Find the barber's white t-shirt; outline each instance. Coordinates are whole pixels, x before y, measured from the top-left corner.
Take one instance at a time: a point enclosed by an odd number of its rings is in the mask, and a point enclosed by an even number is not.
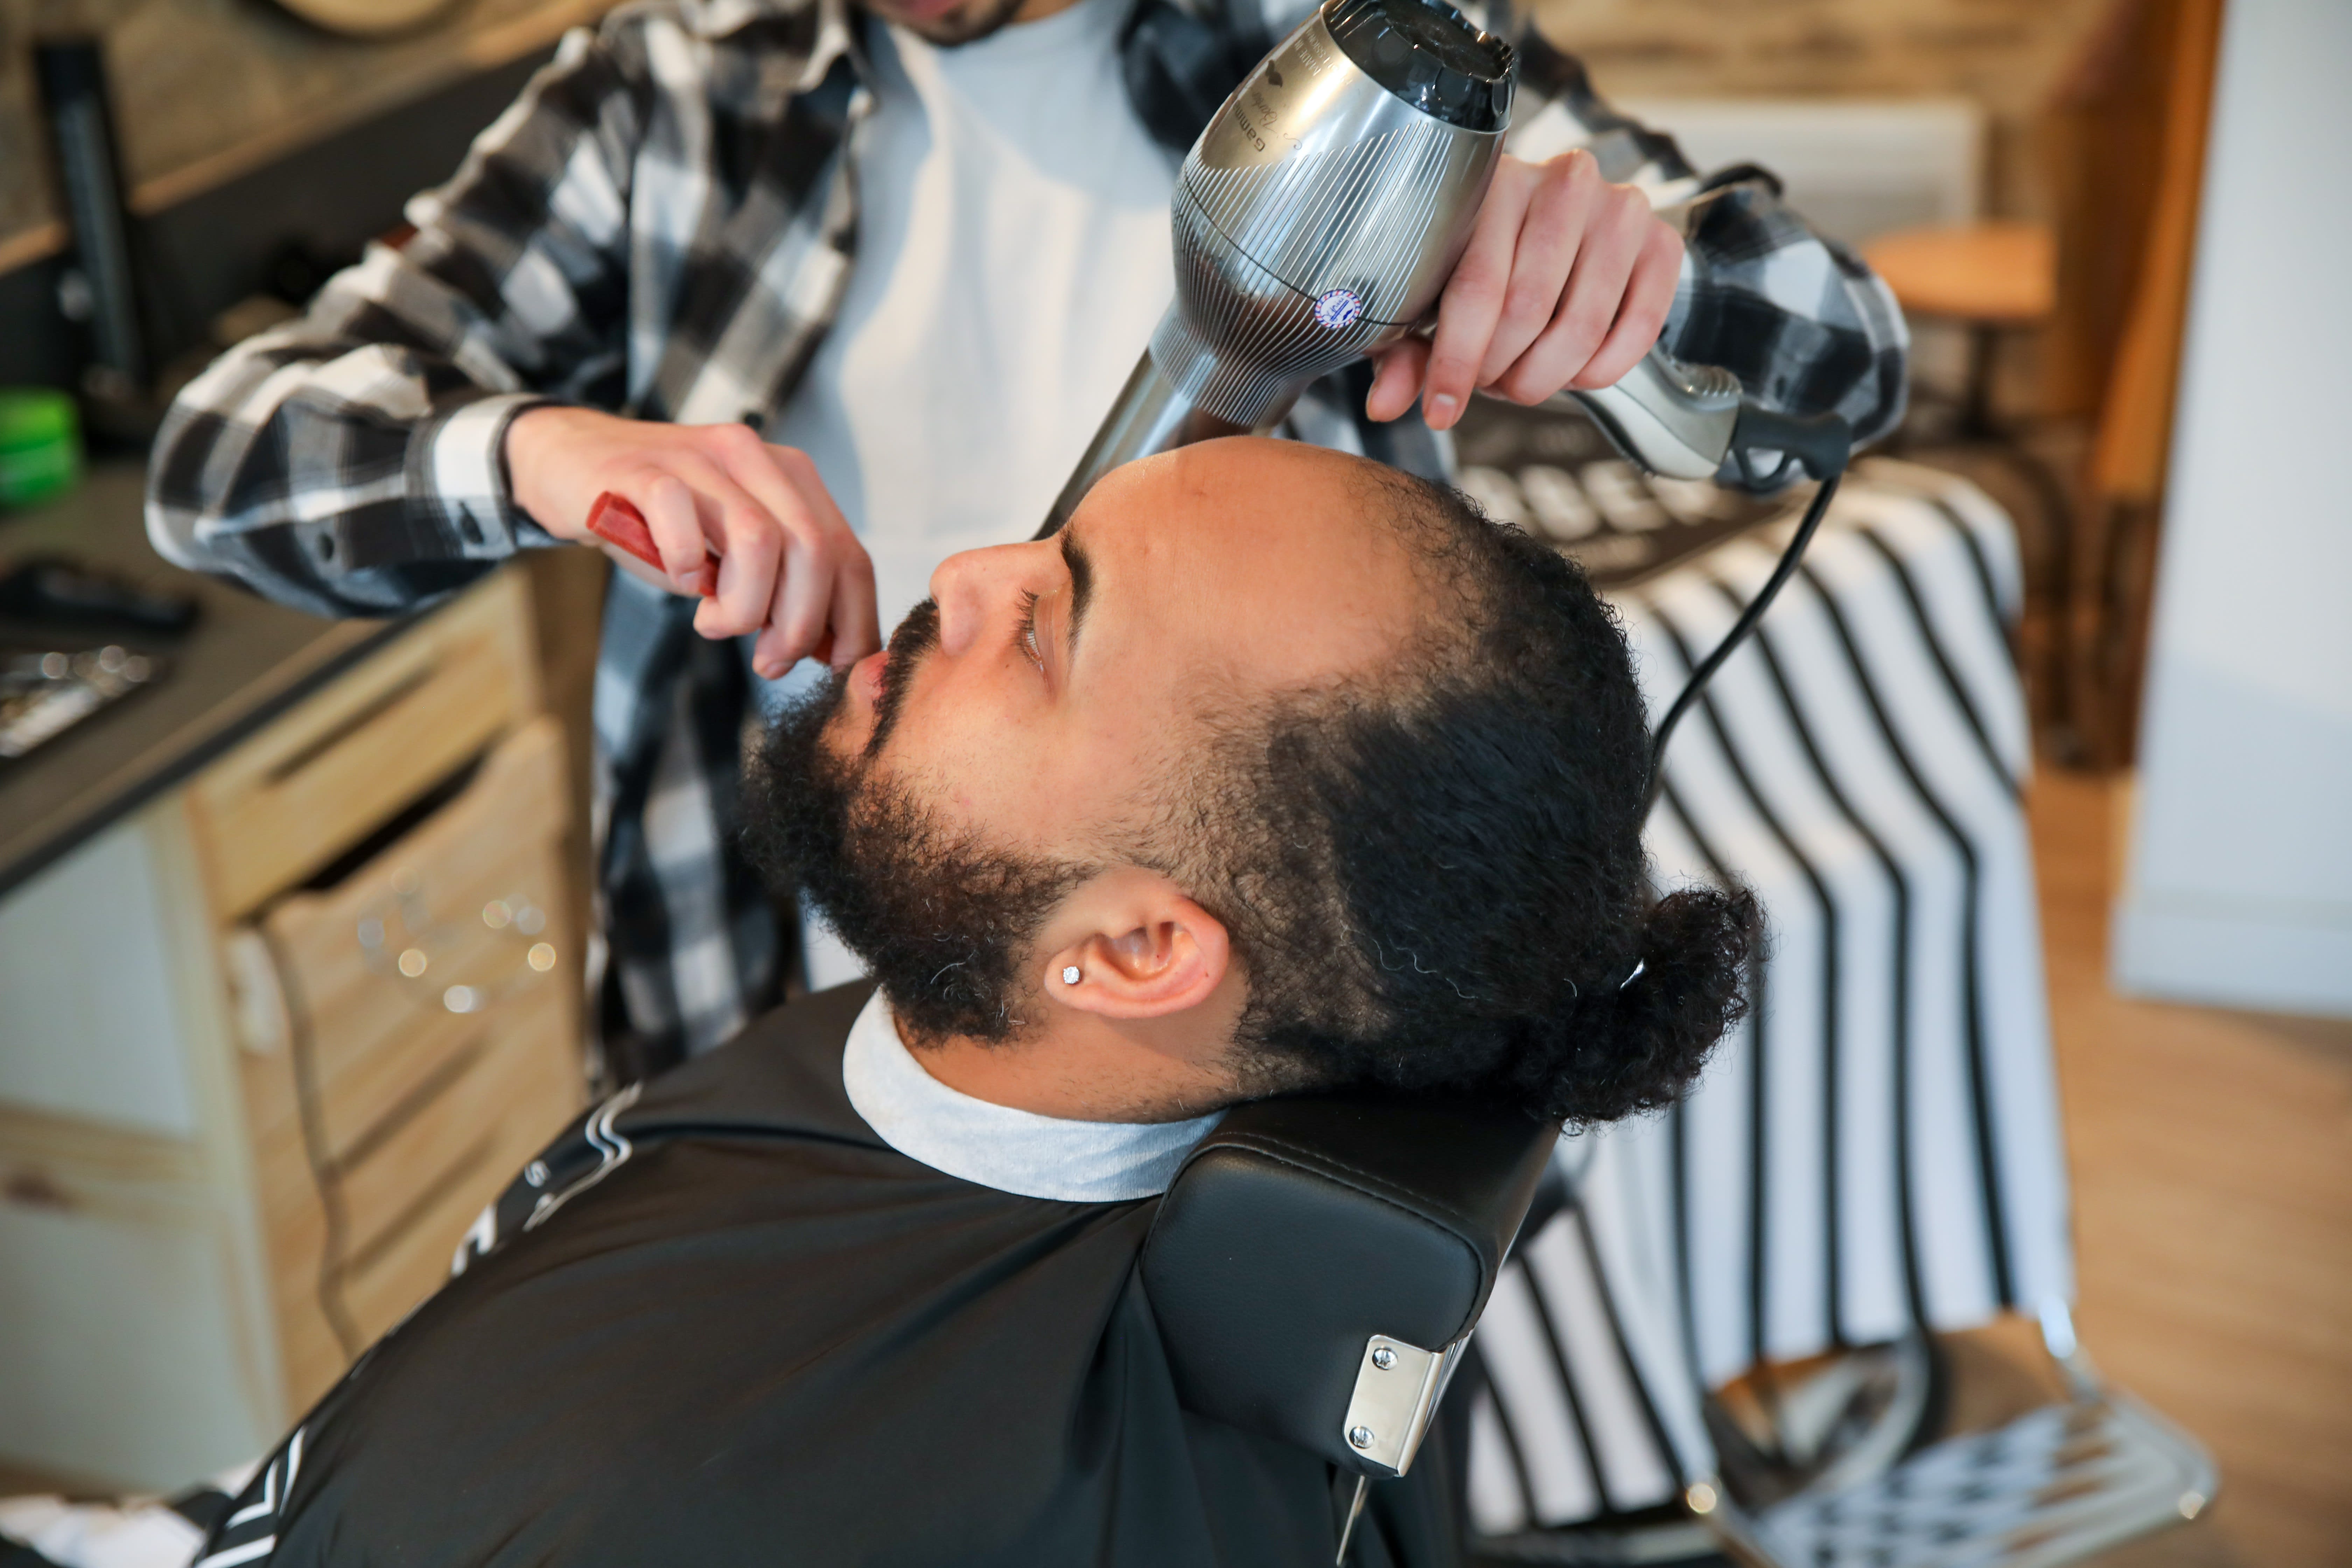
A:
[[[1032,536],[1141,354],[1173,291],[1169,206],[1179,157],[1151,141],[1122,84],[1117,40],[1127,0],[1083,0],[1066,11],[957,48],[939,48],[902,27],[868,26],[876,102],[850,150],[861,205],[857,257],[836,321],[767,439],[805,450],[873,560],[883,632],[928,595],[930,574],[950,553]],[[813,988],[853,979],[864,967],[830,935],[804,921],[804,969]]]
[[[1117,42],[1126,0],[1084,0],[1070,9],[957,48],[939,48],[900,27],[868,26],[877,100],[852,149],[861,214],[857,257],[836,323],[767,438],[806,450],[874,560],[884,630],[927,595],[931,570],[954,552],[1031,536],[1127,378],[1172,294],[1169,207],[1177,157],[1149,138],[1121,82]]]

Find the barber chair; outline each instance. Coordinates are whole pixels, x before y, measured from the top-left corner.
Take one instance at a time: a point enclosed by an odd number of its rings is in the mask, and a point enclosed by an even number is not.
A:
[[[1727,1507],[1715,1523],[1740,1555],[1765,1568],[1802,1564],[1845,1568],[1884,1563],[1904,1568],[2056,1568],[2165,1525],[2200,1516],[2218,1484],[2213,1461],[2194,1439],[2127,1395],[2105,1384],[2079,1349],[2066,1306],[2053,1300],[2040,1314],[2044,1345],[2066,1382],[2067,1396],[1991,1430],[1955,1436],[1921,1448],[1872,1478],[1840,1489],[1813,1487],[1750,1516]]]
[[[1307,1449],[1357,1480],[1339,1553],[1342,1563],[1370,1480],[1403,1476],[1417,1456],[1548,1167],[1559,1130],[1512,1109],[1465,1102],[1339,1093],[1274,1099],[1234,1108],[1190,1155],[1165,1196],[1142,1254],[1143,1279],[1183,1405],[1195,1413]]]
[[[1358,1480],[1337,1561],[1343,1565],[1370,1481],[1402,1477],[1413,1464],[1518,1238],[1577,1203],[1553,1164],[1559,1130],[1503,1107],[1347,1093],[1270,1100],[1237,1108],[1191,1154],[1166,1195],[1142,1255],[1143,1277],[1183,1405],[1195,1413],[1307,1449]],[[1750,1568],[2054,1568],[2205,1509],[2218,1484],[2211,1458],[2187,1435],[2101,1381],[2077,1345],[2067,1308],[2054,1300],[2041,1310],[2043,1342],[2065,1380],[2068,1396],[1994,1429],[1865,1458],[1852,1448],[1790,1495],[1760,1499],[1680,1458],[1679,1519],[1641,1532],[1538,1531],[1478,1544],[1488,1561],[1582,1563],[1688,1560],[1699,1536]],[[1910,1355],[1897,1354],[1895,1405],[1912,1406]],[[1906,1408],[1906,1438],[1920,1424]]]

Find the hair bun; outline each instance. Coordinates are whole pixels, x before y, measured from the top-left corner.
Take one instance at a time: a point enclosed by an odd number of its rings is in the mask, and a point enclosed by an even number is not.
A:
[[[1602,994],[1580,994],[1549,1026],[1540,1047],[1521,1052],[1514,1064],[1515,1089],[1550,1120],[1597,1123],[1662,1107],[1676,1099],[1701,1070],[1715,1046],[1747,1012],[1746,978],[1760,933],[1760,911],[1752,892],[1692,888],[1675,891],[1652,904],[1641,918],[1639,942],[1628,977]]]

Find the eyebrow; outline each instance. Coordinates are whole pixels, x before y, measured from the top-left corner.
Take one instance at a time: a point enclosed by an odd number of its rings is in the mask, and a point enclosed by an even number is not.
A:
[[[1090,601],[1094,586],[1091,561],[1072,530],[1066,527],[1059,535],[1061,552],[1071,579],[1072,592],[1066,642],[1067,655],[1075,661],[1078,637]]]

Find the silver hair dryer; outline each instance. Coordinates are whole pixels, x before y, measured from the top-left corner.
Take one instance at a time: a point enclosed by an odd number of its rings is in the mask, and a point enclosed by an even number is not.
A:
[[[1467,242],[1509,128],[1515,51],[1439,0],[1328,0],[1257,66],[1221,108],[1185,158],[1171,203],[1177,298],[1050,513],[1040,537],[1058,530],[1103,473],[1129,460],[1202,439],[1272,426],[1313,381],[1417,330],[1430,316]],[[1685,365],[1654,351],[1614,387],[1576,395],[1625,456],[1650,471],[1691,479],[1714,475],[1733,443],[1742,407],[1738,378],[1716,367]]]
[[[1430,312],[1466,244],[1502,149],[1514,87],[1514,50],[1444,5],[1416,0],[1328,0],[1254,68],[1205,127],[1182,164],[1171,205],[1177,299],[1054,507],[1043,533],[1057,531],[1102,474],[1129,460],[1199,440],[1275,425],[1315,379],[1413,331]]]

